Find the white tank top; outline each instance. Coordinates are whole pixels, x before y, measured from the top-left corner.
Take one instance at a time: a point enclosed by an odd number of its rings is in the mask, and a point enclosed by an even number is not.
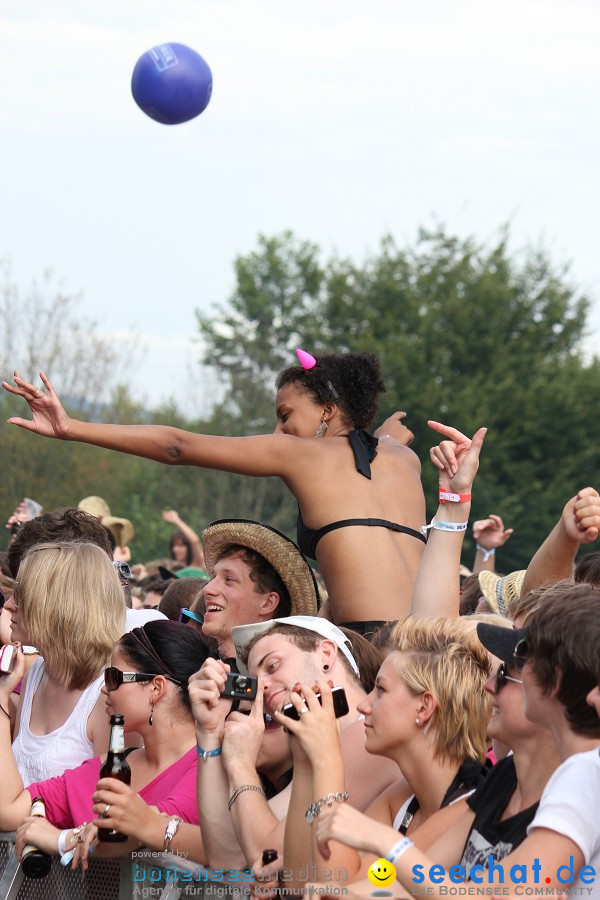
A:
[[[103,682],[103,673],[83,691],[75,707],[64,724],[54,731],[46,735],[33,735],[29,728],[33,698],[42,678],[44,667],[44,659],[36,660],[29,672],[22,701],[19,732],[12,745],[14,757],[25,786],[60,775],[67,769],[74,768],[86,760],[94,756],[94,748],[86,733],[88,719],[98,699]]]

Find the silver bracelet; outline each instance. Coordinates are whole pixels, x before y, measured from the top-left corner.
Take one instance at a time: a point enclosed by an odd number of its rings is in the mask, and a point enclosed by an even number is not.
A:
[[[250,784],[246,784],[237,788],[233,793],[229,799],[228,804],[228,808],[230,811],[232,807],[239,795],[245,791],[253,791],[261,794],[266,797],[266,793],[262,786]]]
[[[325,805],[331,807],[334,802],[344,802],[348,800],[349,795],[347,791],[341,791],[343,792],[331,793],[310,804],[305,814],[305,818],[308,824],[312,824],[315,818],[320,814],[321,808]]]

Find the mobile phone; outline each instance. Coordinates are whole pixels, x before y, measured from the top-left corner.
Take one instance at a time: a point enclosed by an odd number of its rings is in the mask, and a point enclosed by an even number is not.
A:
[[[333,702],[335,718],[339,718],[349,713],[349,707],[344,686],[335,686],[331,691]],[[282,708],[282,713],[291,719],[299,720],[300,716],[297,710],[293,704],[289,703]],[[321,703],[321,693],[315,694]]]
[[[223,689],[220,693],[221,697],[243,700],[254,700],[256,696],[258,680],[256,677],[230,672],[227,676],[225,685]]]
[[[0,674],[7,674],[12,672],[15,666],[17,657],[15,647],[11,644],[5,644],[0,650]]]

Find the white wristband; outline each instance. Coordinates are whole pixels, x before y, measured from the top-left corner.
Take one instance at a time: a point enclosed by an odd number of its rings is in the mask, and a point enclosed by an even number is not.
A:
[[[430,529],[456,533],[466,531],[468,526],[468,522],[455,523],[434,520],[428,525],[421,526],[420,530],[424,535]]]
[[[412,841],[409,837],[404,837],[391,848],[384,858],[394,866],[395,866],[402,855],[409,849],[414,846]]]
[[[62,857],[65,853],[67,837],[69,835],[70,829],[65,829],[59,834],[58,841],[58,855]]]
[[[483,561],[486,562],[491,556],[495,555],[495,548],[487,549],[476,543],[476,550],[480,552],[483,557]]]

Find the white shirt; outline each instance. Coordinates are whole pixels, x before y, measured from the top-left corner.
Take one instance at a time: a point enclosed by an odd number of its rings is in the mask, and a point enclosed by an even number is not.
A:
[[[577,878],[573,885],[575,895],[600,898],[600,747],[590,751],[574,754],[562,763],[550,778],[543,792],[536,815],[528,829],[528,833],[537,828],[545,828],[566,836],[578,846],[584,856],[584,865],[593,867],[595,874],[585,873],[585,882]],[[568,871],[562,870],[561,878],[568,878]],[[570,889],[571,884],[564,885]]]

